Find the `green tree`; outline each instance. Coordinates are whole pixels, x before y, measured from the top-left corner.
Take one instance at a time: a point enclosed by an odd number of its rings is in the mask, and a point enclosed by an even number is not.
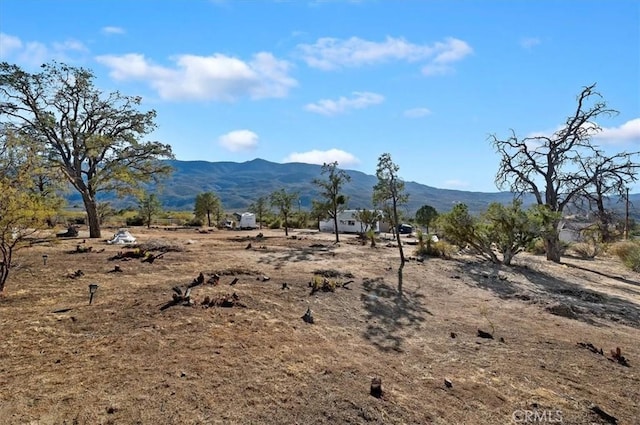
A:
[[[138,112],[141,97],[124,96],[118,92],[105,94],[94,86],[94,74],[89,70],[54,62],[43,65],[41,73],[29,73],[16,66],[2,61],[0,65],[0,116],[3,123],[37,143],[39,154],[48,161],[51,166],[63,174],[74,189],[81,195],[87,215],[91,239],[101,237],[97,195],[101,192],[113,191],[120,195],[137,193],[143,183],[158,179],[170,172],[171,168],[158,160],[173,157],[171,147],[157,142],[141,142],[140,139],[155,129],[156,111]]]
[[[149,228],[150,228],[152,220],[160,214],[162,213],[162,205],[159,199],[156,194],[150,193],[144,193],[139,197],[138,202],[138,214],[142,219],[144,224]]]
[[[438,223],[446,238],[451,242],[461,247],[469,246],[473,248],[477,254],[497,264],[510,265],[514,256],[526,249],[533,240],[542,235],[542,219],[537,206],[527,211],[521,209],[521,200],[515,200],[508,206],[498,203],[491,203],[488,208],[478,219],[470,215],[466,204],[457,204],[450,212],[439,217]],[[496,250],[500,252],[502,258],[497,257]]]
[[[110,202],[99,202],[97,206],[98,215],[101,226],[105,222],[107,218],[115,216],[117,212],[112,206]]]
[[[216,224],[220,222],[222,215],[222,204],[220,199],[212,192],[206,192],[196,195],[194,213],[196,218],[200,220],[207,218],[207,223],[208,227],[211,227],[211,216],[213,215],[216,220]]]
[[[398,273],[398,291],[402,293],[402,272],[406,261],[399,232],[397,230],[399,224],[399,214],[398,209],[408,202],[408,196],[405,192],[404,182],[398,177],[399,166],[392,161],[390,154],[384,153],[379,157],[376,171],[377,183],[373,189],[373,204],[380,207],[384,210],[387,209],[391,212],[391,226],[394,228],[400,256],[400,265]]]
[[[294,192],[292,193],[287,193],[285,189],[283,188],[273,192],[270,196],[271,205],[278,210],[278,215],[282,218],[285,229],[285,235],[288,236],[289,219],[291,215],[294,203],[298,198],[298,194]]]
[[[416,222],[420,225],[426,227],[427,235],[429,232],[429,226],[437,219],[438,215],[437,210],[433,207],[429,205],[422,205],[417,211],[415,217]]]
[[[327,176],[325,180],[321,179],[315,179],[311,182],[320,189],[319,195],[323,198],[323,203],[329,217],[333,220],[334,224],[335,242],[339,243],[338,214],[344,210],[347,199],[345,195],[341,193],[344,184],[350,181],[351,177],[343,170],[339,169],[337,161],[329,164],[324,163],[322,167],[321,174]]]
[[[265,215],[268,211],[268,197],[261,196],[256,199],[248,208],[249,212],[253,213],[257,216],[259,228],[262,229],[262,223]]]
[[[523,251],[537,238],[541,236],[541,232],[542,226],[537,214],[537,208],[528,211],[522,210],[522,202],[519,200],[514,200],[510,205],[505,205],[498,203],[491,203],[482,218],[486,227],[487,236],[490,244],[496,247],[502,253],[502,264],[510,265],[513,257]]]
[[[312,200],[310,213],[310,217],[316,222],[317,228],[320,231],[320,221],[325,219],[329,216],[326,207],[325,202],[316,200]]]
[[[442,231],[445,238],[452,243],[462,248],[469,246],[475,250],[480,255],[495,263],[501,263],[492,248],[487,229],[482,226],[477,218],[473,217],[469,212],[466,204],[457,203],[449,213],[443,214],[438,218],[438,227]]]
[[[361,222],[362,229],[361,234],[363,237],[365,236],[370,239],[371,247],[376,247],[376,240],[375,242],[376,232],[375,233],[376,224],[382,219],[382,213],[377,210],[362,209],[358,209],[355,214],[355,219]]]
[[[357,209],[355,215],[355,219],[361,222],[363,226],[362,233],[365,234],[370,230],[375,229],[377,223],[381,220],[382,216],[381,212],[377,210],[365,209]]]
[[[609,108],[595,89],[595,84],[584,88],[578,96],[576,109],[566,120],[564,125],[552,135],[537,135],[520,139],[514,133],[504,141],[494,135],[490,136],[490,140],[501,158],[496,180],[498,188],[508,187],[511,191],[521,195],[528,193],[533,195],[538,205],[546,207],[548,221],[544,237],[547,260],[557,262],[561,261],[562,249],[559,237],[560,229],[559,225],[565,208],[577,199],[603,177],[611,181],[612,177],[621,178],[625,184],[635,179],[637,167],[630,159],[639,153],[622,153],[612,156],[606,156],[590,139],[602,129],[597,123],[599,117],[613,115],[617,112]]]
[[[40,173],[41,162],[35,145],[30,140],[20,140],[10,132],[6,132],[7,128],[3,127],[0,136],[0,281],[0,296],[4,293],[5,287],[12,268],[13,254],[18,250],[28,246],[27,239],[45,226],[47,218],[51,216],[58,204],[55,198],[43,196],[37,187],[36,181],[33,177]]]

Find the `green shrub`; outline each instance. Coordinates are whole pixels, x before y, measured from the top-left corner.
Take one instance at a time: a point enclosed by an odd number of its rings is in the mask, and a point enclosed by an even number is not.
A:
[[[527,252],[528,252],[535,255],[542,255],[546,253],[546,249],[545,248],[543,239],[539,238],[537,238],[531,242],[528,246],[527,248]]]
[[[281,228],[281,222],[279,218],[277,218],[270,222],[268,226],[270,230],[271,229],[277,229]]]
[[[415,255],[422,256],[426,256],[447,258],[451,258],[451,256],[457,252],[458,248],[454,245],[450,243],[443,240],[438,240],[437,242],[433,242],[430,236],[426,238],[421,238],[419,233],[418,236],[418,246],[415,252]]]
[[[619,242],[611,245],[609,252],[618,257],[627,268],[636,272],[640,272],[640,243],[636,242],[627,241],[623,242]]]
[[[185,225],[191,227],[202,227],[203,225],[203,220],[199,218],[193,218],[185,222]]]
[[[544,240],[541,238],[537,238],[527,245],[526,251],[532,254],[537,255],[542,255],[546,253],[546,249],[544,244]],[[564,241],[560,241],[560,248],[562,255],[570,248],[570,244]]]
[[[127,217],[126,220],[126,225],[129,226],[140,226],[144,225],[144,218],[140,216],[135,216],[133,217]]]

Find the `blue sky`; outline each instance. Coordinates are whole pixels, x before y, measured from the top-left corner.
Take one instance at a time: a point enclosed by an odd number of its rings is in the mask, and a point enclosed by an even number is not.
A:
[[[640,150],[640,2],[634,0],[590,1],[463,1],[301,0],[297,1],[165,0],[58,0],[0,0],[0,58],[32,71],[52,59],[93,69],[100,89],[142,96],[144,109],[156,109],[158,129],[149,138],[171,144],[177,159],[243,162],[257,157],[277,162],[321,163],[337,160],[341,167],[374,174],[378,156],[387,151],[399,166],[401,178],[437,187],[477,191],[497,191],[493,180],[500,160],[487,139],[490,134],[507,137],[511,128],[520,136],[554,131],[574,109],[580,88],[593,83],[618,115],[598,123],[605,129],[595,140],[608,153]]]

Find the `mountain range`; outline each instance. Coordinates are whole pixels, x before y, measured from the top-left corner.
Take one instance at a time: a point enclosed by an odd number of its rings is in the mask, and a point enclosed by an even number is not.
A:
[[[218,162],[167,160],[174,170],[172,174],[156,186],[151,186],[147,189],[158,194],[165,210],[193,210],[196,195],[203,192],[213,192],[220,198],[226,211],[243,211],[260,196],[269,196],[272,192],[284,188],[289,192],[294,191],[299,193],[299,208],[309,210],[313,199],[319,199],[318,188],[312,183],[313,179],[323,179],[320,165],[301,163],[274,163],[259,158],[245,162]],[[447,212],[457,203],[465,203],[473,214],[484,211],[491,202],[510,203],[514,196],[511,192],[475,192],[437,188],[406,180],[405,188],[410,198],[404,212],[412,216],[422,205],[430,205],[440,212]],[[351,178],[350,182],[344,184],[343,191],[348,198],[347,209],[372,208],[372,190],[377,181],[375,176],[352,170],[345,170]],[[110,201],[116,207],[121,208],[131,204],[133,200],[123,201],[108,195],[100,198],[100,201]],[[640,194],[634,194],[630,196],[631,205],[640,205]],[[71,204],[81,204],[79,195],[71,194],[68,199]],[[531,197],[525,197],[525,206],[534,202]],[[640,212],[634,207],[631,215],[639,216]],[[622,210],[624,204],[620,203],[615,209]]]
[[[184,161],[174,160],[169,161],[175,172],[161,185],[159,196],[165,208],[177,210],[192,209],[195,197],[198,193],[211,191],[221,198],[225,210],[244,210],[260,196],[266,196],[284,187],[288,192],[299,192],[299,208],[309,209],[313,199],[319,199],[318,188],[312,183],[313,179],[322,179],[321,166],[303,163],[275,163],[260,159],[255,159],[244,163],[228,162]],[[471,211],[481,211],[492,202],[509,203],[513,197],[510,192],[480,193],[435,188],[414,182],[405,182],[405,188],[409,196],[406,213],[413,214],[423,205],[431,205],[439,211],[448,211],[456,203],[462,202],[468,205]],[[347,209],[372,208],[372,190],[377,181],[375,176],[352,170],[345,170],[351,178],[350,182],[344,184],[343,190],[348,199]]]

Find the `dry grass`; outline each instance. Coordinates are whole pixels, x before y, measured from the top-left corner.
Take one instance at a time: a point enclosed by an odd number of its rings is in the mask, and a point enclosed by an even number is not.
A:
[[[464,256],[407,263],[402,294],[397,292],[397,248],[363,246],[344,235],[340,245],[332,245],[332,235],[293,231],[297,239],[285,238],[281,231],[263,230],[264,238],[254,238],[258,231],[200,233],[194,230],[173,231],[133,229],[141,243],[166,253],[152,264],[138,260],[108,261],[122,248],[87,239],[91,252],[70,254],[82,238],[38,245],[19,253],[5,297],[0,300],[0,419],[6,424],[263,424],[367,423],[402,424],[510,424],[515,410],[561,411],[564,424],[604,423],[588,407],[593,402],[619,419],[620,424],[633,424],[640,415],[640,277],[610,257],[586,261],[570,258],[565,265],[552,264],[530,254],[517,257],[514,268],[501,268]],[[187,287],[199,274],[220,276],[217,286],[207,283],[192,288],[193,308],[179,305],[160,311],[171,298],[173,286]],[[247,308],[202,308],[199,301],[235,293]],[[354,280],[348,287],[310,293],[309,283],[316,275],[334,282]],[[384,395],[380,400],[368,394],[372,377],[381,377]],[[609,350],[620,347],[631,367],[607,359]],[[92,306],[88,304],[88,283],[100,284]],[[604,356],[576,345],[586,341],[604,350]],[[310,308],[316,323],[307,325],[300,317]],[[494,333],[494,339],[477,338],[478,328]],[[85,274],[72,280],[67,275],[79,269]],[[46,252],[49,261],[44,267],[41,256]],[[452,389],[444,385],[445,377],[453,383]],[[117,263],[123,272],[112,271]]]

